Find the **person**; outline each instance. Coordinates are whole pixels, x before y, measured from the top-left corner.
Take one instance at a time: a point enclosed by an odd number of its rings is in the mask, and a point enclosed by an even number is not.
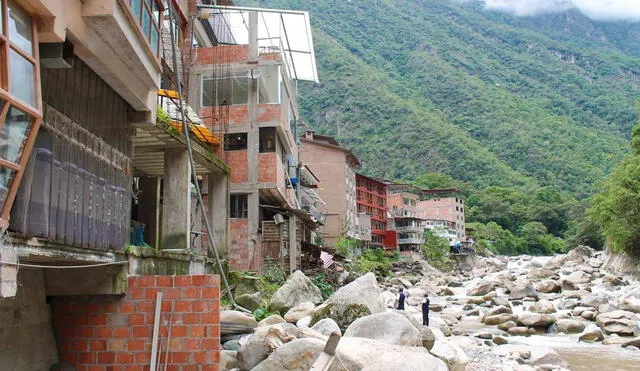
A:
[[[404,310],[405,296],[404,291],[403,293],[403,288],[400,288],[399,291],[398,307],[396,308],[399,310]]]
[[[429,326],[429,319],[430,301],[428,297],[428,294],[425,294],[425,297],[422,302],[422,307],[423,325],[425,326]]]

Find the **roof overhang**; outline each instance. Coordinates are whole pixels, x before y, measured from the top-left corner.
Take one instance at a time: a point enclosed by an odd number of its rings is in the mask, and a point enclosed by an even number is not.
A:
[[[213,33],[212,44],[245,45],[249,43],[249,13],[258,13],[258,50],[266,52],[278,52],[282,55],[291,78],[297,80],[303,80],[319,82],[318,77],[311,30],[308,12],[259,8],[213,5],[197,5],[200,12],[201,23],[206,19],[211,27],[204,27],[208,34]]]

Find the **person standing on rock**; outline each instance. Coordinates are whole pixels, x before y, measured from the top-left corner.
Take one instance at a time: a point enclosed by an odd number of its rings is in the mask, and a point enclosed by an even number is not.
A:
[[[398,307],[396,308],[399,310],[404,310],[405,296],[404,291],[403,293],[403,288],[400,288],[399,291]]]
[[[429,319],[430,301],[428,297],[428,294],[425,294],[425,297],[422,302],[422,307],[423,325],[425,326],[429,326]]]

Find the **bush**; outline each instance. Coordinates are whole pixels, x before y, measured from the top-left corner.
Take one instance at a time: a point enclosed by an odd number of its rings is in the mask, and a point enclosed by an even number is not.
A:
[[[272,261],[272,259],[265,259],[265,264],[264,277],[267,282],[274,285],[281,286],[285,283],[287,277],[281,265],[276,262]]]
[[[334,291],[334,287],[328,282],[327,277],[323,274],[319,274],[314,276],[311,280],[314,285],[320,289],[323,299],[325,300],[328,298],[332,295]]]
[[[443,270],[452,270],[453,262],[449,256],[449,248],[450,250],[449,241],[445,238],[436,235],[432,230],[427,230],[424,235],[425,237],[425,243],[422,250],[425,258],[429,263],[436,268]]]
[[[358,240],[348,237],[343,237],[338,240],[335,245],[338,254],[346,258],[350,258],[353,257],[354,253],[358,246]]]
[[[280,315],[280,313],[276,312],[269,312],[267,309],[263,308],[257,308],[253,313],[255,320],[259,322],[260,321],[272,315],[277,314],[275,315]]]
[[[372,271],[376,276],[383,277],[389,276],[391,273],[390,269],[393,261],[398,259],[396,258],[390,257],[381,249],[378,248],[374,249],[366,249],[359,258],[355,259],[353,263],[350,264],[349,270],[353,271],[360,275],[365,274]]]

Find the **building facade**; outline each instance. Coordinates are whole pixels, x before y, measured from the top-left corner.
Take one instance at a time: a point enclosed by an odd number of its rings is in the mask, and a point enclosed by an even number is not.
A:
[[[303,251],[301,245],[313,243],[305,230],[314,229],[317,224],[302,207],[302,194],[308,195],[315,192],[300,182],[301,173],[296,135],[299,115],[297,103],[296,80],[317,80],[310,27],[299,29],[299,25],[308,25],[308,14],[303,12],[289,12],[286,18],[278,12],[265,9],[231,8],[211,6],[201,13],[200,22],[196,30],[194,61],[190,71],[190,99],[210,130],[223,135],[223,156],[231,168],[229,221],[230,229],[229,261],[231,269],[262,272],[265,263],[275,262],[284,265],[289,272],[300,267]],[[294,51],[285,34],[298,34],[305,45],[297,45]],[[304,54],[304,59],[298,58],[298,54]]]
[[[400,185],[394,185],[390,184],[388,187],[388,210],[389,214],[388,229],[396,232],[396,236],[398,249],[401,255],[410,255],[413,253],[420,252],[425,241],[424,236],[424,220],[418,215],[417,208],[419,200],[419,196]]]
[[[149,368],[155,318],[162,333],[183,319],[169,319],[170,308],[182,305],[182,315],[194,318],[190,326],[207,329],[206,335],[189,331],[183,343],[171,349],[168,360],[172,368],[179,369],[198,364],[205,368],[216,368],[219,361],[219,286],[208,247],[195,245],[193,222],[207,210],[213,230],[213,245],[224,249],[227,240],[228,168],[216,155],[217,139],[198,125],[196,117],[188,118],[189,140],[182,134],[181,117],[165,113],[171,104],[187,111],[185,98],[174,92],[188,88],[179,77],[184,72],[182,47],[191,27],[187,21],[197,14],[194,2],[167,0],[94,0],[76,1],[0,0],[0,130],[3,140],[0,149],[0,199],[2,235],[0,242],[0,329],[0,363],[4,369],[45,370],[61,362],[76,369]],[[208,188],[208,202],[198,213],[192,202],[192,170],[187,144],[192,148],[195,175]],[[188,350],[186,339],[203,344],[207,338],[208,345]],[[164,294],[161,309],[162,322],[153,312]],[[174,38],[167,39],[169,29],[174,29]],[[174,54],[179,62],[177,70],[172,62]]]
[[[371,247],[384,248],[385,237],[387,232],[387,187],[385,183],[376,180],[358,173],[356,176],[356,191],[358,212],[370,215],[371,221]]]
[[[300,139],[300,158],[302,162],[309,165],[320,180],[319,194],[326,204],[327,215],[321,234],[326,246],[334,246],[337,240],[344,237],[358,238],[360,234],[358,227],[358,216],[356,186],[356,171],[359,167],[360,163],[356,156],[349,150],[343,147],[333,137],[317,134],[312,131],[307,131]]]
[[[426,222],[425,227],[430,230],[433,230],[436,235],[448,239],[450,244],[465,240],[466,235],[465,230],[464,201],[461,197],[439,197],[436,195],[430,199],[419,201],[417,206],[418,214]]]

